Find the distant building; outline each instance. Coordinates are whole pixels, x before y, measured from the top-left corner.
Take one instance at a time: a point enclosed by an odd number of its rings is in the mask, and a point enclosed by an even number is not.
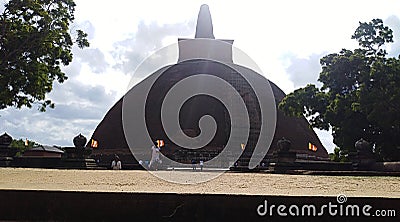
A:
[[[38,146],[27,150],[23,153],[22,157],[46,157],[57,158],[61,158],[64,153],[64,151],[56,147],[39,145],[41,146]]]

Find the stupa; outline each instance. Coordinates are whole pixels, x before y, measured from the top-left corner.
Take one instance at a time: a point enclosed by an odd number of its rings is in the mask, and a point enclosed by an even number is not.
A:
[[[153,85],[154,90],[150,90],[147,99],[145,114],[145,119],[152,141],[162,138],[164,140],[166,149],[162,149],[163,154],[179,162],[189,163],[194,159],[201,159],[206,161],[218,155],[224,147],[230,135],[230,120],[226,108],[219,101],[208,96],[197,96],[186,101],[179,113],[179,120],[182,131],[189,137],[195,137],[200,133],[199,126],[199,119],[206,114],[213,117],[218,127],[214,137],[207,145],[198,150],[189,150],[184,147],[180,147],[170,140],[163,130],[162,124],[160,120],[160,112],[163,99],[174,84],[187,77],[199,73],[211,73],[228,82],[237,90],[245,102],[250,118],[250,128],[249,139],[244,147],[244,151],[238,162],[246,165],[257,141],[260,130],[261,115],[256,96],[244,79],[236,71],[244,72],[250,75],[261,75],[254,70],[235,64],[232,58],[232,48],[233,40],[220,40],[226,43],[223,47],[212,50],[201,48],[192,41],[183,41],[187,39],[179,39],[179,56],[177,64],[163,68],[163,73]],[[276,106],[276,124],[275,133],[267,154],[264,158],[264,163],[268,161],[278,149],[277,142],[283,137],[291,141],[291,151],[295,152],[298,158],[313,160],[328,160],[328,154],[318,137],[304,117],[293,117],[285,116]],[[98,159],[108,165],[114,154],[118,154],[125,166],[139,162],[131,154],[124,132],[122,119],[123,105],[122,97],[106,114],[95,130],[87,146],[91,146],[94,140],[97,146],[93,151],[94,158]],[[207,5],[202,5],[198,16],[195,39],[214,39],[213,28],[210,11]],[[277,85],[269,81],[272,90],[276,105],[284,98],[285,94]],[[213,60],[203,59],[191,59],[196,57],[196,53],[206,55],[228,64],[235,69],[222,66]]]

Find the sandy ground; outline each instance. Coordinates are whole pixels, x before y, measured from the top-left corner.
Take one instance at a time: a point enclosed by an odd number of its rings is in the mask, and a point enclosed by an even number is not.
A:
[[[237,173],[229,172],[207,182],[191,185],[184,185],[167,182],[156,177],[146,171],[121,171],[99,170],[69,170],[47,169],[5,168],[0,168],[0,189],[46,190],[84,191],[127,192],[199,193],[233,194],[282,195],[287,195],[296,196],[300,195],[317,196],[335,196],[342,194],[349,196],[378,197],[383,197],[400,198],[400,177],[334,176],[296,175],[288,175],[257,173]],[[209,172],[175,172],[176,175],[190,174],[191,177],[203,176]],[[173,172],[167,171],[164,173],[171,173]]]

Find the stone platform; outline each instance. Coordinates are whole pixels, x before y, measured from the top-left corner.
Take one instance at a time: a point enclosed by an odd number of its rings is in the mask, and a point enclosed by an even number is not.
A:
[[[271,204],[301,205],[313,203],[319,206],[330,203],[337,204],[337,195],[347,195],[347,204],[368,204],[377,209],[396,209],[400,214],[400,186],[399,177],[389,176],[343,176],[291,175],[260,173],[238,173],[228,172],[210,181],[192,185],[176,184],[162,180],[145,171],[79,170],[17,168],[0,168],[0,199],[0,220],[81,220],[90,221],[94,220],[165,221],[177,220],[182,221],[266,221],[272,219],[265,216],[260,218],[257,214],[257,207],[266,200]],[[183,171],[161,171],[166,174],[173,173],[177,176],[189,176],[194,179],[215,172]],[[328,217],[301,217],[296,219],[303,220],[317,219],[319,220],[358,219],[353,217],[349,218]],[[282,219],[274,213],[273,220]],[[293,220],[297,218],[288,217],[283,219]]]
[[[400,212],[400,200],[395,198],[379,198],[357,197],[347,198],[348,203],[338,204],[336,197],[322,196],[291,196],[211,194],[151,193],[90,192],[56,191],[16,190],[0,190],[0,196],[4,201],[0,202],[0,220],[79,221],[114,221],[118,220],[127,221],[265,221],[288,220],[292,221],[303,220],[311,221],[318,220],[330,221],[341,220],[357,220],[368,221],[377,219],[376,209],[381,209],[385,206],[391,214]],[[369,217],[360,212],[358,215],[350,211],[342,213],[338,210],[332,216],[327,209],[322,216],[313,216],[318,214],[323,205],[328,205],[333,204],[339,209],[340,204],[345,208],[349,203],[353,206],[357,205],[362,210],[365,205],[370,205],[373,209],[368,211]],[[287,216],[279,216],[276,210],[269,211],[272,205],[284,205],[288,207],[295,205],[299,207],[299,212],[292,217],[286,209]],[[389,220],[394,221],[399,220],[399,215],[380,217],[384,221]],[[260,216],[258,212],[265,213],[264,206],[268,208],[265,215]],[[316,211],[308,210],[310,205],[315,206]]]

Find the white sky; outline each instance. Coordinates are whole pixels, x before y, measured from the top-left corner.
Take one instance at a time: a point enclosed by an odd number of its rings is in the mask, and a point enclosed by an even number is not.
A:
[[[74,49],[74,62],[64,69],[70,79],[59,87],[57,84],[50,96],[56,103],[56,109],[41,114],[35,109],[24,109],[20,110],[8,109],[0,111],[0,133],[5,130],[15,138],[31,138],[41,143],[68,146],[72,145],[72,137],[82,132],[88,139],[107,111],[124,93],[131,78],[142,78],[130,76],[140,61],[153,51],[172,43],[176,43],[178,37],[194,37],[195,23],[200,6],[205,3],[209,5],[214,25],[214,36],[219,39],[235,39],[234,45],[246,53],[259,65],[266,77],[278,85],[284,92],[288,93],[309,83],[316,83],[320,71],[319,60],[324,55],[337,52],[343,48],[353,49],[358,45],[350,38],[360,21],[365,22],[378,17],[386,21],[390,16],[400,27],[400,0],[383,0],[367,1],[363,0],[307,1],[284,0],[274,1],[196,1],[175,1],[147,0],[139,1],[117,0],[110,1],[98,0],[76,0],[75,28],[84,30],[89,33],[90,48],[82,50]],[[334,147],[330,133],[316,131],[329,153]],[[395,40],[399,39],[395,31]]]

